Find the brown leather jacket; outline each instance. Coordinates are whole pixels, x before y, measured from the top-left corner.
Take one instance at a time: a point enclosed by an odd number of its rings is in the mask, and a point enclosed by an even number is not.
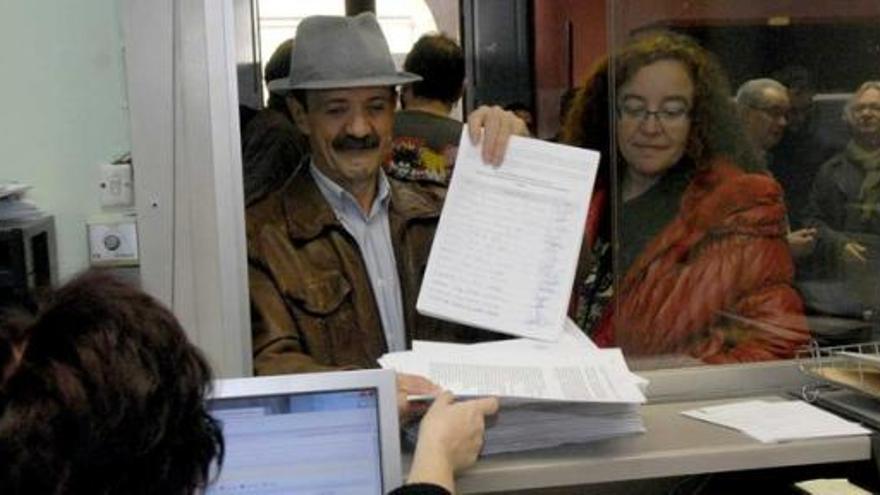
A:
[[[247,209],[247,228],[254,362],[255,374],[276,374],[378,366],[376,361],[387,349],[379,315],[365,267],[355,241],[337,219],[314,182],[307,166],[301,166],[286,185]],[[492,338],[492,333],[451,324],[416,314],[415,305],[445,193],[443,188],[389,179],[391,190],[389,220],[402,294],[408,347],[412,339],[470,342]]]

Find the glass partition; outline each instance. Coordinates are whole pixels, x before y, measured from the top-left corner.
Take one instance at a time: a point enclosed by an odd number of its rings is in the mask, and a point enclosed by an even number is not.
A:
[[[585,235],[584,257],[574,289],[573,314],[578,324],[601,345],[622,347],[633,368],[646,369],[783,361],[813,340],[824,345],[872,340],[878,325],[880,301],[880,178],[876,151],[880,145],[880,91],[872,85],[880,43],[880,6],[871,1],[796,3],[764,0],[696,2],[677,0],[600,0],[577,2],[539,0],[534,3],[535,90],[539,97],[538,120],[558,114],[556,97],[571,87],[579,88],[558,138],[567,143],[601,150],[605,156]],[[379,14],[395,17],[396,9],[383,10]]]
[[[826,345],[872,340],[878,328],[880,301],[880,96],[876,63],[880,41],[880,6],[874,2],[770,2],[763,0],[705,2],[617,0],[607,3],[611,58],[585,77],[568,122],[573,143],[606,151],[586,238],[589,255],[576,289],[578,322],[602,345],[620,345],[635,368],[662,368],[710,364],[726,364],[789,359],[810,340]]]

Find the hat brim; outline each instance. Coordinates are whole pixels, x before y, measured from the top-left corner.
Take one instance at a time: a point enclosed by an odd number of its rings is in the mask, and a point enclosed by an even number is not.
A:
[[[400,71],[395,74],[361,78],[333,80],[317,80],[300,82],[292,81],[288,78],[278,79],[273,80],[268,83],[269,92],[282,92],[299,89],[339,89],[361,87],[384,86],[393,86],[415,82],[422,80],[421,76],[404,71]]]

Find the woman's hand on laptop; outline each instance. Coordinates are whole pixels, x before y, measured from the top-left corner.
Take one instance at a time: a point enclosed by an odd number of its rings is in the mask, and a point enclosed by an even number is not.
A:
[[[454,473],[473,464],[482,448],[485,428],[485,416],[497,412],[499,405],[497,398],[484,398],[455,402],[451,393],[444,392],[435,398],[433,404],[421,421],[416,449],[407,483],[428,483],[440,485],[454,494]]]
[[[401,373],[397,373],[397,402],[400,421],[402,426],[414,418],[424,413],[428,409],[429,402],[419,401],[411,401],[410,396],[435,396],[439,394],[444,390],[423,376]]]

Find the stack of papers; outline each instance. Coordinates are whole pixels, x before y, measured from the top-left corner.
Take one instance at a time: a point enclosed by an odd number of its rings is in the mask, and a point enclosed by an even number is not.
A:
[[[599,350],[566,316],[599,156],[598,152],[512,136],[503,162],[498,168],[481,163],[480,152],[463,131],[454,173],[437,228],[416,308],[421,314],[525,338],[469,345],[414,341],[412,351],[384,355],[379,361],[382,366],[403,373],[421,375],[461,397],[487,395],[501,397],[501,411],[487,430],[484,453],[508,452],[556,446],[565,443],[577,443],[645,431],[637,406],[645,401],[645,381],[630,372],[619,349]]]
[[[488,454],[551,447],[567,443],[580,443],[645,431],[637,406],[645,402],[644,389],[648,382],[630,372],[619,349],[597,349],[570,320],[559,341],[553,344],[522,339],[468,345],[415,341],[411,351],[386,354],[379,361],[381,366],[402,373],[421,375],[460,397],[489,396],[501,397],[501,410],[487,431],[484,453]]]
[[[770,401],[754,400],[701,408],[682,412],[686,416],[738,430],[764,443],[772,443],[798,440],[841,436],[866,435],[872,432],[857,423],[845,420],[831,413],[801,401]]]
[[[0,221],[25,221],[39,218],[45,215],[36,205],[22,198],[24,194],[30,187],[29,185],[17,183],[6,183],[0,182]]]

